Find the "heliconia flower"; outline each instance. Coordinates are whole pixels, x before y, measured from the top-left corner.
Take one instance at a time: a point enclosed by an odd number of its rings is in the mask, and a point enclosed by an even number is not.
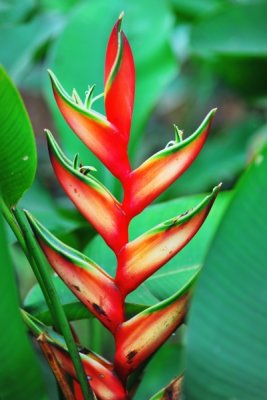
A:
[[[183,379],[183,376],[179,376],[179,377],[172,380],[169,385],[168,385],[153,396],[149,399],[152,400],[179,400],[180,398],[181,391]]]
[[[91,174],[85,175],[71,163],[62,152],[51,133],[47,131],[48,146],[51,162],[57,177],[62,187],[78,209],[102,236],[109,246],[117,253],[127,241],[128,234],[126,217],[118,200],[95,178]]]
[[[110,330],[114,333],[119,325],[124,319],[124,315],[121,296],[120,292],[113,279],[95,263],[87,257],[81,253],[64,244],[53,235],[28,213],[27,217],[34,233],[44,253],[54,270],[72,291],[95,316]]]
[[[172,296],[165,300],[143,311],[119,326],[115,336],[116,342],[115,367],[122,379],[125,380],[131,372],[132,372],[143,362],[156,351],[161,344],[165,342],[168,337],[172,334],[183,321],[186,313],[190,296],[190,290],[198,274],[196,273],[184,287]]]
[[[125,139],[118,129],[101,114],[88,108],[84,104],[79,104],[71,97],[67,94],[60,84],[55,75],[52,71],[49,71],[54,95],[58,106],[63,116],[69,125],[76,134],[83,142],[104,164],[118,179],[125,180],[130,170],[130,166],[126,150],[127,146]]]
[[[191,164],[195,159],[203,146],[208,135],[213,117],[217,109],[212,109],[200,126],[193,134],[186,139],[181,141],[180,139],[164,149],[158,152],[148,159],[130,174],[124,199],[123,206],[128,215],[132,217],[138,214],[176,180]]]
[[[80,212],[98,232],[117,257],[117,269],[115,279],[86,256],[61,242],[28,213],[26,214],[35,236],[51,266],[75,295],[105,327],[111,331],[116,343],[114,364],[89,351],[83,351],[78,346],[85,372],[97,399],[102,400],[127,400],[133,397],[138,379],[133,379],[126,390],[129,374],[143,370],[149,359],[177,328],[184,322],[197,272],[172,296],[136,314],[126,321],[125,312],[125,297],[174,256],[192,239],[204,222],[220,189],[220,184],[193,209],[161,223],[129,243],[128,229],[132,219],[154,200],[179,177],[189,167],[199,154],[207,138],[215,111],[211,110],[199,127],[192,135],[183,140],[181,131],[175,126],[175,140],[168,143],[166,147],[149,158],[132,171],[127,153],[133,110],[135,86],[135,74],[134,61],[129,43],[121,28],[122,14],[113,28],[107,45],[104,76],[104,101],[106,116],[93,110],[92,106],[99,96],[93,97],[94,86],[89,87],[84,102],[74,88],[71,96],[65,91],[54,74],[49,72],[56,101],[63,116],[74,132],[122,184],[124,195],[122,203],[93,175],[94,167],[80,164],[77,154],[72,162],[64,154],[50,132],[46,131],[50,158],[56,177],[68,196]],[[45,343],[47,355],[51,350],[52,368],[68,399],[83,400],[83,396],[71,358],[64,343],[55,332],[49,333]],[[181,376],[154,396],[151,400],[178,399],[181,389]],[[34,332],[34,323],[27,323]],[[68,380],[74,383],[68,388]]]
[[[168,220],[158,225],[139,237],[133,241],[126,244],[119,255],[116,282],[122,293],[125,296],[139,285],[163,265],[167,262],[190,241],[199,229],[205,220],[214,202],[220,188],[220,185],[213,189],[212,193],[205,198],[201,203],[190,211],[179,216]]]
[[[128,142],[129,138],[133,108],[135,87],[135,73],[134,62],[131,49],[127,39],[121,29],[122,15],[122,13],[113,29],[107,46],[104,79],[105,87],[104,95],[107,120],[113,124]]]

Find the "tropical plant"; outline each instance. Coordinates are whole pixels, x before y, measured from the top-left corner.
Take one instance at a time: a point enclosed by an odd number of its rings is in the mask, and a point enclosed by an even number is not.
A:
[[[134,217],[140,213],[185,171],[198,155],[208,135],[215,110],[211,111],[193,134],[184,140],[182,130],[174,126],[175,136],[166,147],[149,158],[135,169],[131,168],[127,152],[134,103],[135,77],[134,61],[129,43],[121,28],[122,16],[120,16],[111,33],[107,46],[104,79],[104,101],[106,116],[94,111],[92,105],[103,96],[94,96],[94,85],[88,88],[84,102],[74,88],[71,96],[65,91],[53,72],[49,72],[55,99],[64,118],[75,133],[120,182],[124,193],[123,201],[119,201],[94,175],[96,171],[94,167],[82,164],[77,153],[72,161],[63,153],[50,131],[46,131],[50,159],[56,176],[63,189],[79,211],[97,231],[115,254],[117,261],[116,276],[112,276],[84,254],[65,244],[51,233],[27,211],[23,212],[16,207],[12,207],[13,217],[9,213],[9,208],[14,205],[21,194],[12,199],[8,199],[8,190],[3,190],[3,209],[6,217],[10,222],[32,266],[44,295],[52,317],[53,328],[49,328],[26,311],[22,311],[24,321],[35,336],[55,376],[66,399],[129,399],[133,397],[146,364],[158,349],[184,321],[191,295],[192,287],[198,275],[198,270],[172,296],[142,310],[127,312],[126,297],[173,257],[190,241],[200,228],[208,215],[220,188],[220,184],[194,208],[159,224],[133,240],[129,240],[129,226]],[[110,362],[93,352],[80,346],[78,337],[70,327],[54,286],[51,275],[40,248],[51,266],[58,275],[95,318],[112,333],[115,343],[114,361]],[[178,400],[182,379],[181,375],[152,399],[164,399],[170,392]]]

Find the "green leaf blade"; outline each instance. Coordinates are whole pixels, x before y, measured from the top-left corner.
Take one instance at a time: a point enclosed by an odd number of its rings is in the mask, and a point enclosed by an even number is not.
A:
[[[267,369],[266,365],[267,349],[266,331],[267,325],[267,267],[266,256],[267,214],[266,202],[267,192],[267,147],[262,154],[258,155],[238,183],[234,195],[206,259],[205,266],[198,283],[189,318],[187,361],[188,368],[185,377],[185,393],[188,400],[238,399],[247,400],[253,399],[262,400],[266,398],[267,382]]]
[[[0,176],[2,196],[8,207],[15,205],[24,193],[31,185],[35,175],[37,159],[36,147],[33,132],[29,118],[20,96],[4,69],[0,65],[0,130],[1,134],[0,149],[1,158],[0,159]]]

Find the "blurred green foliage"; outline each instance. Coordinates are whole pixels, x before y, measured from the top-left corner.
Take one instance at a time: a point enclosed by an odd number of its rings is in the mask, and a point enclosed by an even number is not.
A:
[[[65,197],[52,175],[42,133],[43,128],[50,128],[59,138],[69,157],[79,152],[85,164],[91,163],[98,168],[97,177],[120,196],[121,190],[116,181],[83,146],[66,125],[56,109],[49,85],[46,69],[52,68],[65,88],[70,92],[74,86],[82,97],[88,86],[97,83],[96,93],[103,91],[103,72],[105,48],[109,32],[121,10],[125,11],[124,28],[132,46],[136,62],[137,88],[130,152],[132,162],[135,167],[149,155],[165,146],[173,137],[172,124],[176,123],[186,136],[194,130],[209,110],[217,106],[218,110],[210,137],[198,159],[182,177],[158,200],[161,204],[154,205],[137,218],[132,227],[132,235],[136,236],[166,217],[175,215],[194,205],[199,198],[195,193],[206,192],[220,180],[230,192],[243,170],[267,139],[266,111],[267,103],[267,22],[267,0],[127,0],[75,0],[1,0],[0,5],[0,61],[21,91],[32,119],[38,145],[39,167],[35,183],[21,201],[38,219],[67,243],[87,253],[107,269],[112,269],[114,261],[99,237],[92,238],[94,232]],[[206,298],[199,295],[209,287],[215,263],[218,271],[224,271],[224,267],[213,254],[227,251],[223,244],[226,237],[230,237],[234,225],[226,221],[218,234],[219,240],[212,246],[212,240],[231,195],[227,193],[221,197],[203,229],[187,248],[129,298],[131,304],[149,304],[165,296],[179,285],[179,280],[170,279],[167,273],[176,271],[182,281],[195,266],[201,266],[211,246],[207,267],[197,293],[191,317],[189,361],[193,363],[187,379],[193,382],[191,392],[187,391],[188,399],[200,399],[194,395],[200,386],[204,397],[218,399],[229,398],[230,388],[226,397],[213,397],[192,377],[196,362],[191,352],[203,352],[206,348],[205,336],[207,325],[214,329],[214,319],[207,314],[207,323],[201,325],[196,311]],[[159,352],[148,368],[152,370],[153,378],[147,374],[135,398],[143,400],[166,384],[181,371],[184,364],[184,344],[178,334]],[[18,253],[18,249],[14,244],[11,248],[23,299],[34,282],[26,260]],[[63,284],[58,283],[60,294],[71,319],[87,316]],[[44,311],[44,303],[36,287],[27,298],[27,306],[35,302],[36,310]],[[163,374],[160,364],[166,364],[175,347],[175,355]],[[212,365],[213,348],[205,354],[208,365]],[[203,329],[203,343],[191,333]],[[235,392],[235,399],[257,399]],[[214,288],[207,301],[211,303],[217,298]],[[261,245],[262,225],[258,237],[250,239]],[[209,371],[205,371],[212,385],[217,385]],[[234,206],[230,210],[236,217],[240,205]],[[255,357],[250,368],[257,368],[259,360]],[[237,261],[228,259],[227,266],[234,264],[241,268]],[[101,101],[95,105],[99,111],[104,111]],[[246,344],[249,348],[249,333],[245,331]],[[250,192],[257,190],[250,182]],[[257,392],[257,398],[261,399],[262,392]],[[10,244],[15,239],[9,234]],[[243,226],[243,230],[249,230],[250,226]],[[194,196],[176,199],[189,194]],[[253,346],[258,352],[257,341]],[[213,305],[219,307],[219,299]],[[216,352],[218,364],[221,359]],[[162,280],[156,277],[163,273]],[[224,369],[230,364],[221,364]]]
[[[230,398],[248,400],[256,399],[262,400],[266,399],[267,379],[267,367],[265,362],[267,353],[266,329],[267,323],[267,264],[266,260],[267,210],[266,206],[267,188],[267,145],[262,152],[257,155],[237,184],[234,194],[206,258],[205,267],[200,277],[189,314],[188,333],[187,366],[185,377],[185,389],[186,399],[204,399],[209,400]]]

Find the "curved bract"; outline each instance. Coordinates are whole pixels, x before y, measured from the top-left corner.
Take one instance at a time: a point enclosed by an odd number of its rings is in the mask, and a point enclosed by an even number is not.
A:
[[[161,344],[165,342],[170,335],[181,325],[185,317],[190,297],[190,290],[198,274],[198,272],[182,289],[169,298],[149,308],[122,324],[118,329],[116,336],[116,341],[117,349],[115,357],[115,365],[121,377],[124,379],[152,354],[156,351]]]
[[[135,73],[134,62],[130,46],[126,37],[121,29],[122,18],[122,14],[113,28],[107,47],[105,67],[104,75],[105,89],[104,93],[105,99],[105,107],[108,120],[114,124],[127,143],[129,139],[133,109],[135,85]]]
[[[198,206],[187,212],[160,224],[145,233],[133,241],[126,244],[120,254],[116,280],[117,285],[121,288],[123,295],[126,295],[140,285],[146,279],[150,276],[173,257],[192,239],[206,219],[220,188],[220,185],[214,189],[212,193],[203,200]]]
[[[71,162],[64,154],[49,131],[46,132],[50,157],[56,177],[68,196],[77,208],[102,237],[115,254],[117,259],[116,277],[112,277],[106,273],[104,269],[86,256],[64,244],[44,228],[37,220],[27,214],[32,229],[43,251],[51,266],[77,297],[89,310],[113,335],[116,346],[113,365],[89,351],[84,354],[80,352],[84,368],[92,389],[99,400],[129,400],[133,394],[127,392],[127,379],[130,374],[143,366],[155,352],[184,321],[190,300],[192,287],[198,274],[193,275],[176,293],[165,300],[136,314],[127,320],[124,312],[126,296],[171,259],[193,238],[206,219],[220,189],[220,184],[194,208],[159,224],[130,242],[128,233],[131,220],[146,207],[179,177],[191,164],[202,149],[209,132],[215,109],[210,112],[196,131],[184,141],[181,132],[175,126],[175,140],[133,170],[130,166],[127,152],[134,102],[135,81],[134,62],[130,46],[121,28],[122,15],[113,28],[107,47],[104,78],[104,100],[106,116],[100,114],[93,110],[93,87],[89,87],[84,103],[74,89],[72,98],[65,91],[54,74],[50,72],[52,87],[57,104],[66,121],[77,135],[86,145],[119,180],[124,190],[124,198],[121,204],[106,187],[96,179],[94,167],[80,165],[77,154]],[[50,340],[49,345],[59,366],[73,381],[72,389],[74,398],[78,400],[83,398],[71,359],[65,347],[54,340]],[[155,399],[167,399],[166,395],[171,389],[178,400],[182,379],[177,379],[156,395]]]
[[[76,169],[61,151],[51,133],[47,131],[48,146],[51,162],[57,177],[62,187],[78,209],[103,237],[107,243],[113,250],[118,251],[127,239],[127,228],[125,214],[121,207],[121,205],[109,191],[95,178],[90,174],[85,175],[81,172],[83,168]]]
[[[62,87],[53,72],[49,71],[51,81],[54,95],[58,106],[63,116],[71,128],[83,142],[104,164],[118,179],[125,179],[125,178],[130,170],[130,167],[126,150],[126,144],[125,140],[115,126],[111,123],[102,115],[97,112],[87,108],[81,104],[77,104],[74,99],[69,96]]]
[[[204,144],[209,132],[212,120],[216,110],[216,108],[209,113],[195,133],[183,141],[179,140],[155,154],[144,162],[144,163],[131,173],[129,177],[129,191],[126,192],[123,204],[128,213],[132,217],[139,213],[174,182],[191,164],[196,158]]]
[[[46,229],[35,219],[31,215],[27,214],[30,223],[34,233],[40,245],[50,264],[55,271],[79,299],[105,326],[113,332],[115,332],[117,327],[123,321],[124,316],[120,291],[110,276],[94,262],[84,255],[68,246],[59,240]]]

